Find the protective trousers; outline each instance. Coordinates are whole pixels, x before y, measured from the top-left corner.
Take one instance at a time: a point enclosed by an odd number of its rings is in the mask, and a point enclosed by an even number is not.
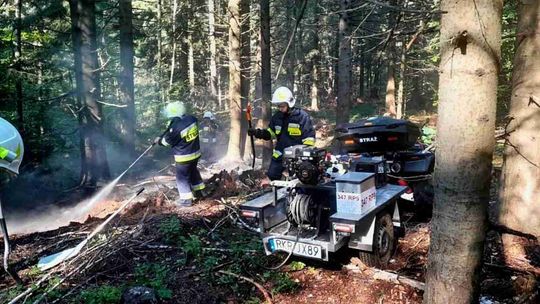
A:
[[[193,198],[194,198],[193,191],[202,191],[205,187],[201,175],[197,167],[198,159],[190,162],[184,163],[176,163],[176,180],[177,186],[179,193],[179,197],[178,204],[182,206],[191,206]]]
[[[277,157],[279,158],[272,157],[267,173],[268,178],[271,180],[277,180],[281,179],[283,170],[284,170],[282,162],[282,156]]]

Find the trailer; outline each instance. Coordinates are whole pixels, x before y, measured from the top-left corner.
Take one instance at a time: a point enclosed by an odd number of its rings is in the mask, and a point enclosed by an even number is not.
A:
[[[325,180],[314,185],[304,183],[298,179],[287,181],[275,181],[271,182],[272,192],[245,203],[240,206],[243,219],[260,233],[267,256],[276,252],[287,252],[292,255],[325,261],[329,261],[331,254],[346,246],[359,251],[359,256],[368,266],[383,267],[388,264],[395,250],[398,238],[404,234],[397,200],[406,191],[407,187],[389,184],[383,184],[376,187],[375,173],[357,172],[348,172],[334,178]]]

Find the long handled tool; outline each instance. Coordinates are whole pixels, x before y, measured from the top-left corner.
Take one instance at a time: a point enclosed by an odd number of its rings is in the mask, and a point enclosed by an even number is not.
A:
[[[11,250],[9,236],[5,219],[3,215],[2,207],[2,203],[0,199],[0,229],[1,229],[4,241],[4,247],[3,266],[6,272],[7,273],[15,280],[17,284],[22,284],[22,282],[17,273],[11,269],[10,268],[8,263]]]
[[[246,113],[248,124],[249,129],[253,128],[252,127],[252,118],[251,113],[252,107],[251,109],[251,104],[248,102],[246,110]],[[252,164],[252,168],[256,167],[255,166],[256,153],[255,148],[254,136],[250,134],[251,146],[253,159]]]

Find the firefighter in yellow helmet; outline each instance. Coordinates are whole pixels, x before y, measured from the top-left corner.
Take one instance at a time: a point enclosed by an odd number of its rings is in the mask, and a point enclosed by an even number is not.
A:
[[[154,140],[154,143],[171,148],[173,153],[176,165],[176,180],[179,193],[179,198],[176,202],[177,205],[183,207],[191,207],[194,196],[202,197],[205,186],[200,173],[197,167],[197,164],[201,155],[199,139],[199,129],[197,119],[193,116],[186,113],[185,105],[181,102],[172,102],[167,105],[164,111],[167,118],[171,119],[170,123],[166,131],[162,135]]]

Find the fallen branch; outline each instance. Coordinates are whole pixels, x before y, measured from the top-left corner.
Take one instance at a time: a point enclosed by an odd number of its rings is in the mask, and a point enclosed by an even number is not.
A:
[[[404,284],[420,290],[425,290],[425,283],[402,276],[398,274],[385,271],[377,269],[375,269],[374,278],[379,280],[383,280],[397,284]]]
[[[385,271],[378,269],[373,269],[373,275],[374,279],[387,281],[396,284],[407,285],[414,288],[421,290],[425,290],[425,283],[399,275],[400,274]],[[366,269],[362,267],[357,265],[347,265],[343,267],[346,271],[357,272],[361,272]]]
[[[266,289],[260,284],[249,278],[230,272],[229,271],[219,270],[218,273],[219,273],[235,277],[239,279],[243,280],[252,284],[259,289],[265,298],[267,304],[272,304],[272,301],[270,295]]]

